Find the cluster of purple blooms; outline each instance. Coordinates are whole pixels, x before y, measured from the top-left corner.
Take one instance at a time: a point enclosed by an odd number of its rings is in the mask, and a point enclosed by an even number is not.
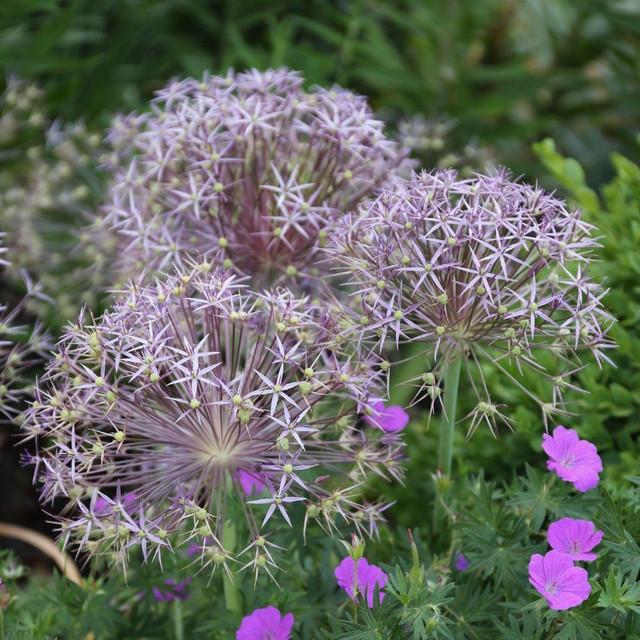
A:
[[[376,593],[379,604],[383,602],[385,595],[383,590],[388,581],[388,576],[384,571],[375,565],[371,564],[363,557],[355,558],[347,555],[337,566],[334,573],[338,585],[356,603],[362,597],[366,602],[368,607],[372,609],[375,605]],[[290,612],[283,616],[273,605],[255,610],[250,614],[244,617],[236,634],[236,640],[290,640],[295,617]]]
[[[166,279],[155,286],[132,286],[98,322],[80,321],[67,331],[36,392],[36,400],[28,413],[25,430],[38,441],[37,465],[43,501],[66,500],[60,529],[64,540],[96,554],[107,554],[125,566],[131,548],[140,548],[146,559],[180,544],[197,544],[203,565],[228,567],[233,551],[224,547],[223,532],[228,502],[234,492],[243,504],[248,540],[242,554],[253,571],[275,567],[272,545],[263,529],[275,515],[291,526],[289,511],[298,502],[306,507],[305,524],[313,519],[330,532],[341,522],[353,525],[363,534],[374,535],[387,505],[362,501],[361,486],[371,473],[386,479],[400,479],[403,445],[395,413],[387,417],[377,399],[385,392],[385,374],[376,355],[367,358],[340,342],[331,317],[324,311],[284,290],[257,295],[239,284],[233,275],[204,266]],[[357,416],[367,411],[370,425],[360,429]]]
[[[150,113],[117,120],[109,137],[116,150],[113,184],[104,222],[120,237],[121,272],[127,276],[145,271],[165,271],[173,264],[182,267],[192,259],[210,258],[219,250],[227,267],[252,278],[257,287],[285,281],[300,285],[317,274],[318,252],[334,222],[407,165],[407,151],[384,135],[383,123],[374,117],[365,99],[341,88],[304,90],[300,74],[283,69],[263,72],[254,71],[173,82],[157,94]]]
[[[425,363],[433,368],[421,377],[416,402],[429,396],[433,402],[440,397],[439,378],[450,361],[463,357],[478,403],[470,415],[472,432],[483,421],[495,432],[498,420],[509,421],[492,400],[482,377],[481,362],[490,359],[501,372],[522,386],[510,370],[528,367],[548,378],[553,386],[553,402],[545,403],[530,395],[542,406],[544,418],[562,410],[564,391],[573,387],[569,377],[581,366],[577,352],[590,351],[599,363],[608,360],[605,350],[612,345],[605,335],[611,320],[601,302],[604,292],[589,276],[590,253],[597,245],[579,211],[567,209],[564,203],[539,189],[510,180],[506,171],[461,180],[455,171],[438,171],[396,180],[377,195],[340,220],[329,244],[329,253],[339,263],[359,305],[361,331],[377,339],[382,348],[407,340],[425,343]],[[549,372],[539,354],[552,350],[561,368]],[[472,373],[477,370],[480,384]]]
[[[529,581],[554,610],[565,610],[579,605],[589,597],[591,590],[586,569],[573,564],[581,561],[590,562],[598,557],[592,550],[601,542],[603,535],[591,521],[566,517],[549,524],[547,537],[551,550],[544,555],[534,554],[529,561]],[[549,457],[547,468],[555,473],[564,481],[571,482],[578,491],[584,492],[597,486],[603,467],[595,446],[591,443],[581,439],[574,430],[556,426],[552,436],[543,435],[543,448]]]
[[[28,276],[23,271],[22,276],[29,293],[13,306],[0,299],[0,421],[13,421],[20,412],[22,402],[30,396],[31,386],[28,373],[45,355],[51,347],[50,339],[39,324],[29,328],[17,323],[23,314],[26,306],[30,300],[40,296],[38,288],[33,286]],[[0,272],[10,264],[5,258],[6,248],[3,243],[4,235],[0,233]]]
[[[103,224],[119,238],[119,275],[131,281],[99,320],[85,313],[67,330],[37,389],[23,429],[39,446],[33,459],[44,502],[63,501],[59,528],[63,543],[125,566],[133,550],[152,560],[182,545],[200,566],[232,573],[245,569],[274,575],[278,546],[270,535],[297,510],[304,510],[304,533],[312,520],[332,534],[343,523],[370,537],[376,534],[388,504],[366,501],[363,487],[374,474],[386,480],[402,480],[403,432],[410,418],[401,407],[386,405],[389,364],[386,351],[404,341],[424,343],[427,359],[415,401],[440,398],[442,370],[455,359],[464,359],[478,403],[470,415],[472,431],[484,421],[494,431],[505,416],[489,395],[480,364],[487,359],[512,380],[525,366],[551,379],[553,402],[540,402],[545,420],[563,410],[563,396],[580,365],[579,352],[589,351],[600,364],[607,359],[609,317],[600,302],[604,292],[588,276],[593,231],[579,214],[542,190],[512,181],[504,171],[462,179],[453,170],[402,176],[408,167],[404,148],[387,138],[364,99],[341,89],[304,91],[300,75],[281,69],[173,82],[158,94],[150,113],[119,119],[109,135],[115,151],[107,163],[114,174]],[[556,610],[582,603],[590,592],[586,571],[573,563],[591,560],[602,535],[591,522],[564,518],[549,527],[550,552],[530,559],[530,581]],[[543,439],[550,470],[582,492],[595,487],[603,468],[594,446],[560,426]],[[352,600],[372,608],[383,601],[388,576],[356,552],[335,568],[336,582]],[[288,640],[292,634],[294,616],[266,606],[243,618],[236,640]],[[332,266],[353,294],[349,305],[316,283]],[[169,579],[152,591],[158,602],[186,599],[188,583]],[[226,543],[231,501],[241,505],[233,522],[241,548]],[[556,354],[560,369],[549,371],[540,352]],[[470,563],[460,554],[454,566],[464,572]],[[295,291],[317,294],[314,300],[281,287],[285,282]]]

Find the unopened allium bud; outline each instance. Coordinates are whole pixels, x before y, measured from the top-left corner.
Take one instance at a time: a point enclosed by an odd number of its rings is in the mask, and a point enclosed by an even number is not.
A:
[[[124,564],[129,548],[139,546],[146,557],[190,539],[211,538],[203,547],[202,560],[213,567],[221,563],[228,570],[229,551],[221,544],[226,505],[256,491],[244,512],[247,516],[244,533],[254,539],[272,518],[291,524],[289,512],[299,502],[315,504],[332,499],[331,515],[348,522],[371,507],[357,504],[359,491],[349,477],[353,469],[389,478],[401,474],[395,462],[402,453],[402,437],[354,428],[348,445],[338,443],[334,425],[341,416],[350,415],[355,426],[358,412],[384,387],[384,376],[373,357],[344,352],[316,308],[284,290],[256,297],[226,273],[215,270],[207,274],[196,268],[185,278],[174,276],[157,286],[134,286],[92,327],[81,322],[70,328],[37,391],[38,402],[30,412],[24,428],[39,439],[42,500],[66,499],[69,505],[64,513],[68,542],[86,548],[88,537],[104,539],[93,552],[115,552]],[[124,505],[118,495],[136,495],[135,509]],[[96,513],[95,494],[113,506]],[[187,282],[181,295],[173,294],[177,282]],[[107,533],[125,527],[125,538]],[[152,381],[147,373],[150,365],[159,373]],[[78,420],[71,422],[64,416],[77,410]],[[301,330],[312,336],[306,343],[299,340]],[[105,394],[113,388],[118,390],[108,401]],[[203,551],[214,548],[217,560]]]
[[[408,339],[425,342],[436,372],[453,359],[461,358],[482,375],[480,361],[490,358],[504,374],[509,375],[506,365],[511,363],[519,370],[526,366],[552,379],[560,373],[547,370],[539,354],[552,351],[562,372],[577,369],[579,352],[589,351],[599,363],[608,359],[604,351],[612,345],[606,336],[611,320],[600,302],[605,292],[588,275],[592,249],[598,245],[591,237],[592,228],[577,211],[538,188],[510,180],[506,171],[462,180],[454,171],[439,171],[397,181],[337,224],[329,251],[362,299],[362,309],[370,321],[360,326],[359,334],[378,339],[382,346]],[[480,403],[472,415],[495,427],[496,417],[504,417],[488,397],[484,383],[477,391]],[[436,378],[424,378],[423,384],[432,387]]]
[[[115,145],[123,137],[128,138],[111,192],[106,221],[121,236],[123,272],[135,274],[139,260],[152,269],[162,270],[172,263],[179,265],[210,255],[226,262],[230,268],[251,276],[257,286],[309,276],[317,262],[319,245],[330,223],[395,176],[406,163],[404,150],[384,135],[382,122],[374,117],[365,99],[342,89],[303,91],[301,75],[287,70],[254,71],[173,82],[157,94],[151,113],[130,118],[130,135],[121,133],[128,125],[118,120],[110,136]]]

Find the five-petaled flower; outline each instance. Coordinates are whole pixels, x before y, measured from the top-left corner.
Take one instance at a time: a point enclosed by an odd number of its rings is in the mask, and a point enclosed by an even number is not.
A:
[[[591,590],[586,569],[575,567],[570,556],[553,550],[544,555],[534,554],[531,558],[529,564],[529,581],[541,595],[545,598],[551,609],[560,611],[568,609],[579,605],[588,598]]]
[[[590,551],[601,542],[604,533],[596,529],[594,523],[588,520],[568,518],[567,517],[554,522],[548,528],[548,541],[553,550],[569,555],[575,561],[592,561],[597,558],[597,554]]]
[[[292,613],[288,613],[283,616],[278,609],[272,606],[256,609],[250,614],[244,617],[239,628],[236,633],[236,640],[290,640],[294,621],[294,617]]]
[[[376,589],[378,589],[379,596],[379,602],[382,603],[385,595],[383,589],[387,583],[388,577],[384,571],[375,565],[371,564],[364,558],[359,558],[356,563],[352,557],[345,557],[336,568],[334,572],[338,585],[356,602],[359,595],[363,595],[367,602],[369,608],[373,608]]]
[[[599,481],[599,474],[603,469],[601,460],[594,444],[588,441],[580,439],[576,431],[558,425],[554,430],[552,436],[548,434],[543,435],[542,447],[549,457],[547,468],[553,471],[564,481],[571,482],[578,491],[585,492],[595,487]]]

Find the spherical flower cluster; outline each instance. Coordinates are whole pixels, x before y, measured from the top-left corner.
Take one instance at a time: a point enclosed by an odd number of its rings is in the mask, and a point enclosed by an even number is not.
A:
[[[93,228],[94,212],[102,195],[101,178],[97,170],[98,158],[103,150],[102,137],[88,129],[82,122],[70,123],[51,122],[45,113],[42,92],[37,86],[12,77],[0,99],[0,147],[7,146],[8,150],[0,155],[0,230],[6,234],[7,252],[11,264],[3,276],[18,288],[22,286],[22,270],[26,269],[46,294],[55,300],[31,297],[27,302],[30,310],[61,320],[75,317],[81,304],[93,304],[105,285],[113,242],[107,228]]]
[[[29,300],[39,295],[38,289],[24,276],[28,294],[15,304],[11,305],[3,300],[0,301],[0,422],[13,421],[23,408],[22,404],[31,392],[31,382],[29,372],[35,365],[43,360],[51,347],[50,339],[39,323],[32,326],[17,324],[23,314],[25,306]],[[10,264],[5,258],[7,254],[2,243],[4,239],[0,233],[0,270]]]
[[[320,310],[282,289],[258,296],[249,292],[225,271],[211,270],[208,264],[169,278],[155,286],[132,286],[97,323],[83,325],[82,320],[67,332],[36,393],[36,400],[24,426],[39,442],[38,464],[43,500],[66,499],[61,528],[64,541],[97,554],[108,553],[124,564],[131,547],[140,547],[145,558],[181,544],[197,545],[202,564],[227,568],[234,549],[225,548],[224,529],[231,504],[235,513],[243,513],[248,538],[246,567],[270,569],[275,549],[263,527],[268,523],[291,524],[290,509],[306,509],[305,522],[316,518],[329,530],[344,522],[374,534],[386,505],[359,503],[363,483],[371,472],[388,479],[400,477],[401,436],[358,425],[358,417],[384,389],[384,378],[375,360],[343,347]],[[246,473],[259,480],[247,492]]]
[[[339,88],[304,91],[300,74],[286,70],[255,71],[177,81],[158,92],[151,113],[117,120],[109,137],[120,156],[104,221],[120,234],[124,274],[166,269],[171,264],[182,266],[190,259],[220,255],[227,267],[253,277],[255,287],[287,281],[300,282],[315,273],[318,249],[334,220],[373,192],[405,165],[405,151],[383,134],[383,124],[373,116],[365,99]]]
[[[498,369],[523,386],[509,371],[528,367],[549,378],[553,386],[553,402],[541,403],[545,417],[562,407],[563,393],[571,384],[568,378],[579,366],[578,351],[590,351],[599,362],[607,359],[605,349],[610,346],[605,334],[611,321],[602,304],[603,290],[589,278],[590,251],[597,245],[579,211],[568,209],[561,201],[532,186],[511,181],[504,171],[463,180],[453,171],[438,171],[395,182],[341,221],[333,235],[330,252],[342,265],[347,278],[361,299],[362,326],[367,333],[376,332],[381,344],[411,340],[425,342],[425,367],[434,366],[423,375],[423,395],[438,398],[438,378],[447,362],[463,357],[469,368],[481,372],[480,361],[490,358]],[[501,415],[483,382],[476,390],[479,402],[471,415],[472,429],[485,420],[493,429]],[[551,371],[541,353],[551,351],[560,367]],[[475,375],[469,381],[476,387]]]

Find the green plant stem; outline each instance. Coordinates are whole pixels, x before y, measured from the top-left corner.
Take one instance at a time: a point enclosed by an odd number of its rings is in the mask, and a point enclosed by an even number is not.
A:
[[[184,640],[184,633],[183,616],[182,603],[177,597],[173,602],[173,608],[172,612],[173,616],[175,640]]]
[[[438,465],[439,470],[447,477],[451,477],[456,417],[456,413],[458,401],[458,394],[460,375],[462,363],[462,356],[457,356],[447,364],[444,379],[444,404],[445,420],[441,428],[439,436]]]
[[[225,572],[223,575],[223,580],[225,603],[228,611],[240,614],[242,613],[242,606],[241,595],[237,587],[232,578]],[[228,520],[224,522],[222,538],[222,544],[226,552],[231,553],[234,551],[236,544],[236,528],[233,520]]]
[[[444,415],[439,434],[438,457],[438,470],[443,474],[445,483],[451,478],[453,454],[453,446],[454,442],[459,383],[462,364],[462,356],[458,355],[447,364],[444,377]],[[440,493],[442,490],[440,485],[436,482],[436,492],[434,506],[434,531],[438,529],[445,512],[442,502],[444,498]]]

